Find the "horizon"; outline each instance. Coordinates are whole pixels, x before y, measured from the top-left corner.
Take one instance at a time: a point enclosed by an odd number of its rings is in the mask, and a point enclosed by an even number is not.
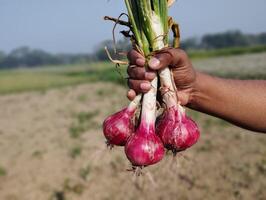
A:
[[[7,55],[13,51],[14,50],[16,50],[20,48],[29,48],[29,50],[38,50],[43,51],[52,55],[91,55],[95,53],[96,52],[54,52],[40,48],[33,48],[29,46],[25,45],[21,45],[23,46],[18,46],[13,49],[12,49],[8,52],[4,51],[1,49],[0,48],[0,52],[2,52]],[[224,32],[211,33],[207,33],[201,36],[195,36],[187,38],[182,41],[184,41],[187,39],[197,39],[201,40],[205,35],[220,34],[222,34],[230,32],[238,31],[240,30],[228,30]],[[266,30],[265,32],[253,33],[244,33],[240,31],[243,35],[251,35],[255,36],[261,34],[266,34]],[[102,42],[108,41],[112,41],[112,38],[109,38],[109,39],[101,41],[97,44],[96,45],[96,46],[100,46]],[[120,40],[123,40],[123,38],[120,38]],[[234,47],[230,47],[228,48],[232,48]],[[119,42],[119,39],[118,41],[115,42]],[[236,48],[238,48],[237,45]],[[244,46],[243,48],[245,48]]]
[[[27,46],[33,49],[41,49],[48,52],[55,53],[92,53],[96,45],[105,40],[113,38],[111,33],[113,24],[102,20],[103,15],[117,16],[125,10],[124,3],[117,1],[109,1],[105,0],[92,3],[85,0],[70,0],[66,2],[62,0],[55,1],[49,0],[44,1],[32,0],[26,0],[22,2],[18,0],[2,0],[0,10],[0,22],[2,30],[0,34],[0,50],[8,53],[15,48],[23,46]],[[253,34],[266,32],[266,24],[265,20],[266,16],[264,9],[266,6],[266,1],[262,0],[256,0],[255,3],[247,0],[236,0],[232,2],[229,0],[225,0],[221,2],[214,2],[210,0],[206,0],[202,2],[187,1],[178,1],[170,10],[170,15],[174,17],[179,23],[181,27],[181,34],[183,39],[194,37],[201,37],[205,34],[219,33],[231,30],[239,30],[246,34]],[[117,29],[117,33],[122,29]],[[241,4],[241,9],[238,8]],[[121,39],[121,36],[116,37]]]

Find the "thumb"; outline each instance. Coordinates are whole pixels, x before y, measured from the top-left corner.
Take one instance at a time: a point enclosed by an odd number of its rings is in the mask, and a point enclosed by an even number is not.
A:
[[[160,70],[165,68],[169,66],[172,62],[172,56],[170,52],[166,51],[161,51],[163,52],[159,52],[152,57],[149,61],[148,64],[150,68],[150,69],[155,70]]]
[[[170,67],[175,67],[184,65],[188,64],[189,60],[187,55],[186,52],[180,49],[173,48],[170,48],[160,51],[153,56],[148,63],[150,68],[154,70],[160,70],[165,68],[169,66]]]

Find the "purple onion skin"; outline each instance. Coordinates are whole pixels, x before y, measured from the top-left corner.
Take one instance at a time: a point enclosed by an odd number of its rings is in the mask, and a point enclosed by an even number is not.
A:
[[[164,113],[163,116],[159,119],[157,123],[156,130],[157,133],[160,137],[165,147],[169,150],[173,151],[174,153],[185,150],[190,147],[194,145],[198,140],[200,136],[199,128],[195,122],[185,114],[185,112],[178,110],[181,108],[173,106],[175,107],[168,108]]]
[[[111,145],[121,146],[125,146],[126,143],[128,139],[134,132],[134,128],[133,119],[135,111],[136,110],[131,110],[127,108],[124,108],[124,109],[108,117],[103,123],[103,132],[108,144]]]
[[[125,148],[125,152],[127,157],[134,167],[135,166],[143,167],[148,166],[157,163],[163,159],[165,153],[163,144],[159,137],[155,134],[155,129],[154,125],[146,125],[145,123],[141,123],[136,133],[131,136],[126,144]]]

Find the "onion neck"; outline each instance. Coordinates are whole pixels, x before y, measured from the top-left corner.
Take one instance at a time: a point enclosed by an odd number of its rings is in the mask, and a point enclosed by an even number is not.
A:
[[[179,107],[177,107],[178,111],[178,120],[180,123],[185,116],[186,118],[185,108],[183,108],[180,104],[176,105]]]
[[[162,93],[163,99],[167,106],[169,108],[173,106],[177,106],[178,100],[177,96],[176,89],[173,79],[170,69],[167,66],[166,68],[159,71],[159,75],[160,79],[161,87],[160,89]],[[160,50],[165,47],[164,40],[164,36],[165,32],[164,31],[164,27],[162,23],[157,16],[153,13],[151,18],[152,20],[151,24],[154,36],[152,43],[152,47],[154,51],[159,50]]]
[[[159,71],[159,75],[160,79],[161,87],[160,89],[163,97],[163,99],[167,106],[169,108],[173,106],[177,106],[178,100],[177,96],[176,89],[173,79],[172,74],[169,68],[167,67]],[[154,32],[156,33],[157,37],[155,40],[156,42],[154,43],[153,50],[159,50],[165,47],[164,42],[164,38],[163,40],[162,35],[164,35],[163,27],[161,23],[157,20],[154,20],[153,27]]]
[[[141,94],[140,94],[136,96],[133,101],[131,101],[128,107],[128,111],[131,112],[135,112],[135,111],[140,103],[142,96]]]
[[[167,106],[167,108],[174,107],[172,106],[177,106],[178,102],[177,94],[176,92],[176,88],[174,84],[172,74],[169,68],[168,67],[164,69],[159,71],[159,74],[161,86],[160,90],[163,98],[163,100]]]
[[[141,119],[141,125],[155,125],[156,113],[156,102],[157,90],[157,86],[158,78],[156,77],[151,83],[152,88],[151,89],[149,92],[144,95],[142,104]]]
[[[158,78],[156,77],[151,83],[151,90],[143,96],[142,108],[141,117],[141,122],[140,127],[146,126],[149,130],[154,129],[155,125],[156,115],[156,101],[158,82]],[[157,16],[153,14],[152,18],[152,22],[151,24],[153,32],[153,37],[151,41],[150,41],[152,48],[153,51],[160,50],[164,48],[165,47],[163,35],[164,35],[164,28],[161,22]],[[169,69],[168,70],[169,72],[162,71],[165,72],[161,74],[164,74],[169,75],[168,77],[163,79],[165,83],[171,86],[174,84],[167,82],[169,79],[169,77],[171,81],[171,75]]]

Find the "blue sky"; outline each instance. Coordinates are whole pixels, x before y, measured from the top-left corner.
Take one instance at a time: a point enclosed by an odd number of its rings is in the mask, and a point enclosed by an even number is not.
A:
[[[95,46],[101,41],[112,37],[111,32],[112,24],[101,20],[104,15],[116,16],[125,11],[123,0],[45,0],[0,0],[0,49],[8,52],[12,49],[23,45],[27,45],[33,48],[40,48],[54,53],[65,52],[69,53],[88,52],[92,52]],[[170,14],[179,22],[183,39],[192,36],[200,36],[206,33],[211,33],[235,29],[248,33],[266,32],[266,0],[219,0],[178,0],[176,5],[171,8]]]

